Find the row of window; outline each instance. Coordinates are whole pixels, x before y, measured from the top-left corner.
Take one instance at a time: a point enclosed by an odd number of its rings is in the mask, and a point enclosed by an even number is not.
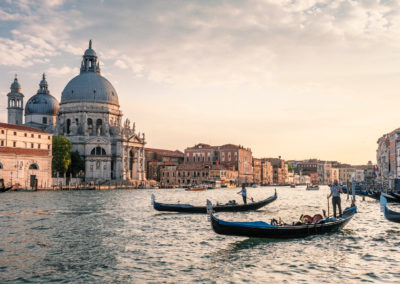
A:
[[[208,176],[208,172],[193,172],[192,176],[194,177],[198,177],[203,176],[203,177]],[[168,177],[170,176],[169,172],[163,172],[162,175],[163,177],[167,176]],[[181,177],[181,172],[178,172],[177,175],[179,177]],[[185,172],[182,172],[182,177],[185,177]],[[190,172],[187,172],[187,177],[190,177]],[[175,172],[172,172],[172,176],[175,177]]]
[[[3,140],[0,141],[0,146],[4,146],[3,147],[5,146],[5,141]],[[15,141],[13,141],[13,147],[17,147],[17,142]],[[32,150],[34,147],[35,149],[35,145],[34,143],[30,143],[31,145]],[[41,149],[41,144],[37,144],[37,148],[40,149]],[[27,144],[27,143],[24,142],[25,146],[26,149],[28,147]],[[48,150],[50,150],[51,146],[49,145],[47,145]]]
[[[5,134],[5,130],[3,128],[1,131],[1,134]],[[13,133],[14,136],[17,136],[17,132],[15,130]],[[31,138],[34,138],[35,136],[36,135],[32,133],[31,136]],[[36,136],[40,139],[41,138],[41,134],[39,134]],[[26,133],[24,133],[24,137],[26,137],[29,135]],[[50,137],[52,136],[48,136],[48,140],[50,140]]]
[[[38,170],[39,168],[39,167],[35,162],[33,165],[32,163],[29,167],[30,170]],[[0,169],[4,169],[3,165],[4,164],[0,163]],[[21,163],[21,169],[22,167],[22,161]],[[18,167],[18,164],[17,165]]]

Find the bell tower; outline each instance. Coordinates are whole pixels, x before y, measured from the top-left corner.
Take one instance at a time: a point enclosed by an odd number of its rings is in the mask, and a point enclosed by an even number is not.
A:
[[[23,100],[24,96],[21,92],[21,87],[18,81],[17,76],[15,74],[15,78],[13,83],[12,83],[10,88],[11,92],[7,94],[8,100],[8,108],[7,106],[8,114],[8,122],[9,124],[13,124],[22,125],[23,123]]]

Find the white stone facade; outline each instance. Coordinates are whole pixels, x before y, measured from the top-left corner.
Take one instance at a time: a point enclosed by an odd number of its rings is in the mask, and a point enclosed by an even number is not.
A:
[[[135,128],[127,118],[122,125],[122,112],[118,103],[118,97],[116,91],[108,80],[101,76],[96,54],[89,44],[89,48],[85,53],[83,57],[80,74],[71,80],[63,90],[56,127],[56,134],[63,135],[71,141],[73,146],[73,151],[77,150],[85,162],[85,181],[103,182],[111,180],[145,180],[145,156],[144,147],[146,143],[144,134],[136,133]]]

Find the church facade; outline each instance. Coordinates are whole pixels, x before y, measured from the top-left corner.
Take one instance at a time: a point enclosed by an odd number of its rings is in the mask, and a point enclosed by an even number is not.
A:
[[[117,92],[109,81],[101,75],[98,59],[90,40],[89,45],[83,56],[79,74],[68,82],[62,93],[60,103],[50,94],[45,75],[40,83],[38,93],[29,99],[25,108],[25,125],[33,127],[52,134],[64,136],[72,142],[73,147],[72,151],[77,151],[85,162],[85,181],[103,182],[111,180],[126,180],[145,181],[145,154],[144,147],[146,143],[145,134],[136,133],[135,123],[131,124],[129,119],[123,120],[123,114],[120,108]],[[8,95],[8,111],[9,123],[16,124],[22,124],[23,102],[23,97],[19,83],[16,78],[11,87],[11,91]]]

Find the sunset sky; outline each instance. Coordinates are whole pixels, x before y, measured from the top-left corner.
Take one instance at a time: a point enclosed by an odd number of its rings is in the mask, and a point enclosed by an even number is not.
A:
[[[229,143],[240,144],[251,148],[255,157],[274,157],[281,156],[285,159],[319,158],[363,165],[369,160],[376,161],[377,138],[400,126],[400,7],[397,1],[314,1],[278,0],[222,1],[213,0],[183,1],[75,1],[61,0],[27,1],[0,1],[0,121],[6,122],[6,95],[17,72],[26,101],[36,93],[43,71],[47,74],[50,92],[59,100],[63,89],[70,79],[77,75],[82,56],[91,38],[101,64],[102,74],[116,87],[124,117],[136,122],[137,130],[145,132],[149,147],[181,150],[200,142],[217,145]]]

